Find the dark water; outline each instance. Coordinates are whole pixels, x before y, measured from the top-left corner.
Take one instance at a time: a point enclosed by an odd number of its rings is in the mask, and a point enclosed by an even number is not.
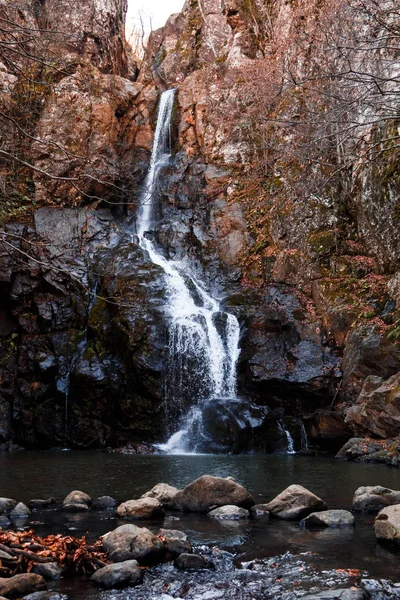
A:
[[[351,509],[353,493],[361,485],[381,485],[394,489],[400,489],[400,471],[385,466],[340,462],[329,458],[276,455],[264,456],[133,456],[111,455],[98,452],[72,452],[29,452],[14,454],[0,454],[0,495],[26,502],[32,498],[45,498],[54,495],[59,501],[73,489],[83,490],[93,498],[102,495],[112,495],[119,501],[136,498],[159,482],[165,482],[180,488],[204,473],[225,477],[229,475],[249,489],[259,503],[268,501],[290,484],[296,483],[305,486],[324,499],[330,508]],[[384,577],[400,582],[400,557],[376,543],[373,528],[373,516],[358,516],[355,529],[308,531],[300,528],[298,523],[259,519],[242,522],[216,522],[203,515],[186,515],[170,513],[163,522],[141,523],[156,531],[161,526],[180,529],[186,532],[193,543],[215,545],[251,558],[259,556],[272,556],[286,552],[313,552],[312,562],[319,568],[356,568],[367,571],[371,577]],[[33,526],[39,534],[66,532],[79,536],[84,534],[93,539],[115,527],[120,523],[105,513],[77,514],[68,515],[53,511],[32,514]]]

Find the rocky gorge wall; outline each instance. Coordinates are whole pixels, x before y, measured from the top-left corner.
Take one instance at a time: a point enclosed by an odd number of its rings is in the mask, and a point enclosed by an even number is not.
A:
[[[151,442],[162,439],[163,386],[168,342],[163,309],[165,291],[159,269],[148,263],[125,226],[132,222],[151,148],[159,91],[177,86],[173,132],[174,159],[164,173],[155,240],[167,258],[187,258],[216,295],[224,297],[224,306],[240,319],[242,334],[238,374],[240,411],[263,409],[254,433],[215,407],[226,452],[246,449],[250,436],[259,450],[272,451],[282,447],[280,422],[291,431],[299,448],[299,422],[303,421],[312,442],[334,448],[354,434],[385,438],[398,435],[396,374],[400,371],[398,338],[398,151],[394,145],[373,160],[366,160],[349,144],[324,143],[333,118],[321,133],[310,112],[330,113],[317,85],[311,90],[295,83],[319,69],[324,48],[321,33],[327,31],[345,3],[298,2],[188,0],[181,13],[170,18],[164,28],[152,33],[140,73],[123,40],[124,2],[86,2],[74,11],[73,28],[69,14],[48,2],[21,13],[26,22],[33,23],[52,49],[51,18],[57,16],[61,32],[56,47],[65,62],[44,93],[28,146],[31,199],[38,207],[32,220],[26,219],[26,199],[21,209],[16,199],[5,219],[1,259],[2,339],[1,443],[37,447],[61,446],[88,447],[116,446],[129,442]],[[7,61],[1,71],[4,106],[11,106],[18,91],[18,76]],[[389,136],[381,123],[361,132],[370,153]],[[345,155],[343,168],[337,163],[338,145]],[[316,165],[329,157],[334,169]],[[287,84],[288,63],[293,85]]]

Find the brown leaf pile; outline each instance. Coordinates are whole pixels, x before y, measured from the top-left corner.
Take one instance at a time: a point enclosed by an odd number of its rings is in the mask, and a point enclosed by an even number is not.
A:
[[[85,537],[79,539],[71,536],[52,535],[42,538],[36,535],[31,530],[20,532],[0,532],[0,577],[8,577],[19,573],[30,572],[36,564],[41,563],[56,562],[65,568],[66,572],[89,575],[110,562],[107,557],[108,553],[104,551],[99,540],[91,545],[87,544]],[[4,553],[10,556],[8,558]]]

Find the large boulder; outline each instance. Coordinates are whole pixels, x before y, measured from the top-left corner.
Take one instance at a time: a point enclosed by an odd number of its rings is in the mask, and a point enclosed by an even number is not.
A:
[[[109,552],[109,558],[114,562],[122,562],[128,560],[135,559],[141,564],[152,564],[162,558],[166,551],[166,547],[161,539],[146,528],[137,526],[132,524],[127,524],[121,526],[101,537],[103,545]]]
[[[302,520],[299,524],[308,527],[323,527],[321,528],[330,527],[334,528],[337,527],[343,527],[354,526],[355,520],[354,516],[348,510],[329,510],[312,513]]]
[[[173,508],[186,512],[208,512],[210,509],[226,505],[236,505],[248,509],[256,503],[250,493],[242,486],[229,478],[223,478],[207,475],[203,475],[188,485],[181,491],[176,494],[173,504]]]
[[[122,518],[131,519],[145,519],[160,518],[164,516],[164,511],[161,503],[155,498],[142,498],[137,500],[129,500],[119,505],[117,509],[117,515]]]
[[[143,577],[143,573],[139,566],[138,562],[135,560],[129,560],[120,563],[108,565],[95,572],[91,577],[91,581],[105,588],[111,588],[123,586],[130,586],[140,584]]]
[[[24,596],[33,592],[46,589],[47,585],[43,577],[39,575],[31,573],[25,573],[16,575],[10,578],[0,578],[0,596],[4,596],[7,598],[18,598]]]
[[[154,498],[158,500],[162,505],[168,507],[174,500],[176,495],[180,490],[168,484],[164,483],[159,483],[150,490],[142,495],[141,498]]]
[[[214,519],[223,520],[235,520],[248,519],[250,515],[249,511],[243,508],[233,505],[227,505],[211,510],[208,514],[208,516]]]
[[[296,484],[288,487],[271,501],[264,506],[270,512],[271,516],[277,517],[283,519],[301,519],[309,514],[313,512],[326,510],[328,508],[324,501],[302,486]]]
[[[396,545],[400,545],[400,503],[383,509],[379,512],[375,520],[374,527],[377,539],[384,541],[395,543]]]
[[[380,486],[367,486],[363,487],[360,487],[355,491],[353,499],[353,510],[364,512],[377,512],[388,506],[400,504],[400,491],[397,491]]]
[[[381,378],[373,375],[368,376],[365,381],[360,394],[357,400],[356,404],[347,409],[345,421],[355,433],[381,438],[390,438],[398,435],[400,428],[400,373],[397,373],[385,381]]]

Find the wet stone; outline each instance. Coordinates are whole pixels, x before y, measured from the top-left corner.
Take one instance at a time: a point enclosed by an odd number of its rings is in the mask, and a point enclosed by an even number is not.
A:
[[[328,527],[336,528],[354,526],[355,520],[354,516],[349,511],[343,510],[329,510],[325,511],[322,511],[310,514],[304,519],[299,524],[306,527],[319,527],[323,528]]]
[[[251,516],[256,517],[260,517],[269,518],[270,513],[265,504],[259,504],[252,507],[251,506],[250,512]]]
[[[223,520],[237,520],[248,519],[250,515],[249,511],[243,508],[233,505],[226,505],[210,511],[208,514],[208,516],[214,519]]]
[[[142,572],[137,561],[135,559],[105,566],[94,573],[91,577],[91,581],[102,587],[109,588],[125,586],[130,586],[140,584],[142,580]]]
[[[96,510],[111,510],[116,509],[117,505],[117,501],[113,498],[110,496],[101,496],[93,501],[92,508]]]
[[[178,569],[183,570],[195,570],[208,569],[213,568],[212,563],[202,556],[197,554],[182,553],[175,559],[174,564]]]
[[[0,515],[8,514],[17,504],[17,501],[13,499],[2,497],[0,499]]]

